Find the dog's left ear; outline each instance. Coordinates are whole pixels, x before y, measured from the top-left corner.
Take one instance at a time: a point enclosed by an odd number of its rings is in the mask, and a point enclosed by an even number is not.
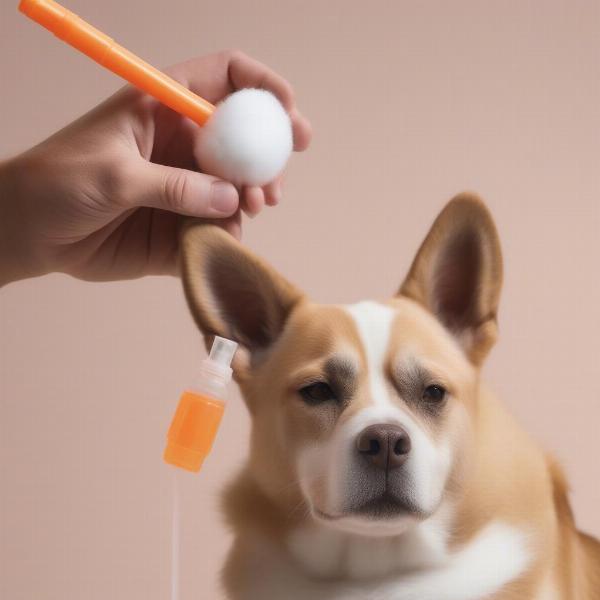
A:
[[[191,219],[183,228],[180,247],[181,271],[186,297],[193,316],[204,337],[208,349],[211,345],[215,335],[235,340],[240,347],[235,356],[233,364],[234,377],[241,382],[249,372],[252,364],[257,364],[280,335],[293,308],[305,296],[267,264],[218,226]]]
[[[476,195],[462,194],[450,201],[437,218],[419,250],[405,281],[398,292],[416,301],[433,313],[449,331],[455,335],[472,363],[479,366],[497,339],[497,313],[503,275],[501,250],[497,231],[491,216],[484,204]]]

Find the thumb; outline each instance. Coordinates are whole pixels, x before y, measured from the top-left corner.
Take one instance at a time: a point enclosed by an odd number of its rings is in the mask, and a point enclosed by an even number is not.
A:
[[[130,176],[130,202],[136,206],[144,206],[161,209],[188,216],[211,218],[224,218],[232,215],[238,210],[239,196],[237,190],[232,184],[212,176],[184,169],[175,168],[144,161],[140,161]]]

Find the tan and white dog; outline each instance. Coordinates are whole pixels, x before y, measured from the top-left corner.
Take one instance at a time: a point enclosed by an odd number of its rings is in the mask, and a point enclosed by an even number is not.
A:
[[[567,489],[559,468],[513,420],[480,380],[480,367],[497,336],[497,312],[502,279],[502,260],[497,232],[489,212],[478,198],[464,194],[452,200],[435,221],[396,297],[383,302],[368,301],[349,306],[316,304],[218,227],[191,222],[182,237],[182,269],[187,298],[196,321],[209,344],[215,334],[236,340],[240,345],[233,369],[253,420],[249,461],[226,494],[226,514],[236,537],[223,575],[228,598],[248,600],[587,600],[600,599],[600,543],[576,529],[567,498]]]

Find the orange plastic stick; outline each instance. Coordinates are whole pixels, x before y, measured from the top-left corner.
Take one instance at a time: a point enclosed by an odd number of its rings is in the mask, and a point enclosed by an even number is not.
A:
[[[21,0],[19,6],[21,12],[53,33],[60,39],[88,56],[98,63],[171,108],[201,125],[209,118],[215,109],[213,105],[116,43],[112,39],[83,20],[53,0]]]

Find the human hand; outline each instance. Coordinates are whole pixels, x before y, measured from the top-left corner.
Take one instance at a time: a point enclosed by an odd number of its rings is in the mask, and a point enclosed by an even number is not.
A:
[[[233,185],[197,171],[194,149],[198,126],[150,97],[128,86],[82,117],[29,151],[0,165],[0,284],[58,270],[86,280],[107,280],[133,278],[149,274],[174,273],[176,268],[178,228],[182,215],[214,219],[236,237],[241,236],[241,210],[253,217],[266,205],[276,205],[280,198],[280,180],[261,188],[249,187],[237,191]],[[295,150],[302,151],[308,146],[311,135],[310,126],[296,109],[291,86],[271,70],[241,53],[228,51],[187,61],[166,71],[175,79],[213,104],[242,87],[261,87],[274,93],[291,116]]]

